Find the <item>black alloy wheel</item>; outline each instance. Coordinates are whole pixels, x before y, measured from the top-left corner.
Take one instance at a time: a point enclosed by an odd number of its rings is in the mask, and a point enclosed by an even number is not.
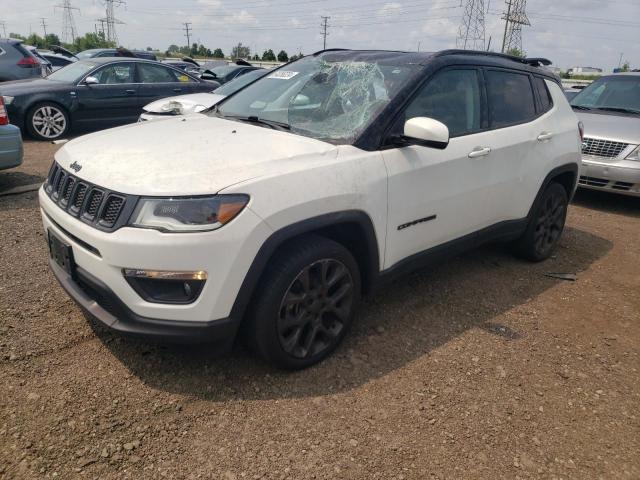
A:
[[[336,259],[322,259],[303,268],[283,296],[277,323],[279,341],[284,351],[293,357],[302,359],[320,354],[332,346],[348,322],[353,304],[354,288],[353,278],[345,265]]]

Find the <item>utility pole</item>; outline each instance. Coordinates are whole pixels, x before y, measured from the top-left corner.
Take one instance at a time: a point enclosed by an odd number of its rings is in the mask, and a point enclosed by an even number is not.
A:
[[[47,32],[46,29],[46,18],[42,17],[41,18],[41,24],[43,28],[44,34],[44,38],[46,43]]]
[[[6,29],[6,25],[4,21],[0,21],[0,26],[2,27],[3,31],[3,37],[6,38],[7,36]]]
[[[466,0],[466,3],[456,42],[458,48],[483,51],[485,50],[485,0]]]
[[[328,16],[321,16],[323,22],[321,26],[324,30],[320,33],[323,35],[323,50],[326,49],[326,39],[328,35],[328,20],[331,18]]]
[[[502,18],[505,20],[505,28],[502,49],[502,54],[512,50],[516,50],[523,53],[522,36],[522,26],[530,26],[531,24],[526,14],[526,0],[506,0],[507,6],[507,11]]]
[[[101,24],[101,31],[103,38],[105,38],[106,40],[105,25],[106,20],[104,19],[98,19],[98,20]]]
[[[191,46],[190,40],[191,30],[191,23],[185,22],[184,25],[185,26],[183,30],[185,31],[185,35],[187,39],[187,46],[190,50]]]

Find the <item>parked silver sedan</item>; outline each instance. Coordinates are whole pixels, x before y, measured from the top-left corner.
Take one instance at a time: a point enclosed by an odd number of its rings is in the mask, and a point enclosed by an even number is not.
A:
[[[584,138],[582,154],[582,166],[579,183],[580,187],[602,190],[633,196],[640,196],[640,72],[616,74],[600,78],[574,97],[570,104],[584,125]]]

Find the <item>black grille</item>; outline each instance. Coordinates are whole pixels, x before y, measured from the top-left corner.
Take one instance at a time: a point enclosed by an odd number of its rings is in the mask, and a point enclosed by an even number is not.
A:
[[[93,219],[98,212],[102,203],[104,197],[104,193],[99,189],[93,188],[89,194],[89,197],[86,204],[85,209],[83,213],[86,217]]]
[[[112,226],[116,222],[124,204],[125,199],[122,197],[113,194],[108,197],[106,201],[100,217],[100,221],[106,226]]]
[[[47,194],[57,205],[71,215],[79,217],[81,221],[101,230],[112,231],[124,225],[130,216],[137,201],[137,197],[122,194],[117,192],[113,192],[80,179],[73,174],[62,169],[55,161],[49,172],[47,181],[44,187]]]

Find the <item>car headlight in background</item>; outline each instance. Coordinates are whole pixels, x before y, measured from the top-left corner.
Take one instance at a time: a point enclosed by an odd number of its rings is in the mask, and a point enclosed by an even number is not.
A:
[[[14,97],[12,96],[4,96],[2,97],[5,104],[6,105],[11,105],[14,100]]]
[[[627,160],[631,160],[640,161],[640,145],[633,150],[631,154],[629,154],[626,158]]]
[[[187,198],[144,198],[140,199],[132,215],[131,226],[156,229],[167,232],[197,232],[214,230],[228,223],[240,213],[248,203],[249,199],[248,195],[218,195],[205,197]]]

